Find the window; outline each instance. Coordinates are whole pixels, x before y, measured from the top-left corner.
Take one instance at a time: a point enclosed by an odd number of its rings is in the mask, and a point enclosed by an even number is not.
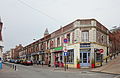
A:
[[[58,36],[57,41],[57,48],[60,44],[60,38]]]
[[[82,41],[84,42],[88,42],[89,40],[89,31],[87,30],[83,31],[82,32]]]
[[[53,41],[51,39],[50,43],[50,47],[53,48]]]
[[[101,39],[102,44],[104,41],[104,36],[102,34]]]
[[[67,37],[69,43],[70,41],[70,34],[71,33],[67,34]]]
[[[99,53],[96,53],[96,62],[100,62],[102,57],[104,56]]]
[[[72,50],[68,50],[67,63],[74,63],[74,49],[70,49]]]

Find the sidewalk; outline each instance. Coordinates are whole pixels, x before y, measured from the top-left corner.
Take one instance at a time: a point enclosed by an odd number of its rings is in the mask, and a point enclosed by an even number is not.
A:
[[[106,64],[101,67],[96,68],[91,70],[91,71],[96,72],[101,72],[115,74],[120,74],[120,53],[117,57]]]
[[[3,67],[0,71],[1,72],[10,72],[14,70],[10,67],[4,64],[3,63]]]
[[[55,71],[62,71],[60,72],[65,71],[65,69],[64,67],[56,67],[58,68],[53,67],[49,67],[46,65],[41,66],[43,65],[33,65],[34,68],[38,68],[46,70],[44,69],[48,70]],[[92,68],[79,68],[81,69],[73,68],[69,68],[68,66],[68,69],[66,69],[67,72],[88,72],[92,70]]]

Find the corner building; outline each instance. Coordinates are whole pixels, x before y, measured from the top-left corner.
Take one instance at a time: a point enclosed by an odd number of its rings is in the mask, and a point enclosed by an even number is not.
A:
[[[50,34],[46,35],[42,38],[36,41],[34,45],[30,44],[32,46],[30,50],[29,46],[30,52],[22,53],[20,54],[27,54],[31,55],[32,59],[31,60],[35,59],[36,58],[32,57],[31,53],[34,54],[36,54],[38,56],[36,60],[42,61],[46,64],[50,63],[53,67],[54,66],[57,64],[60,66],[58,67],[63,67],[65,63],[65,59],[64,52],[67,52],[66,61],[66,65],[67,63],[68,67],[77,68],[77,65],[80,65],[80,67],[91,67],[93,63],[93,61],[96,66],[98,65],[99,66],[102,59],[109,55],[109,30],[104,26],[96,20],[94,19],[78,19],[73,22],[57,30]],[[64,43],[64,39],[67,39],[67,43]],[[26,49],[25,51],[27,51]]]
[[[101,59],[104,59],[109,53],[109,30],[104,26],[96,20],[94,19],[79,19],[71,23],[64,27],[63,27],[56,31],[51,34],[51,42],[54,43],[53,46],[54,48],[52,49],[51,47],[51,62],[54,66],[55,64],[55,63],[59,61],[59,66],[61,66],[64,61],[64,51],[67,51],[67,57],[66,61],[69,67],[73,67],[76,68],[78,59],[80,62],[80,67],[91,67],[93,61],[95,62],[96,66],[100,64]],[[65,44],[63,41],[66,37],[68,40],[67,44],[66,42]],[[102,50],[101,52],[100,54],[100,50]]]

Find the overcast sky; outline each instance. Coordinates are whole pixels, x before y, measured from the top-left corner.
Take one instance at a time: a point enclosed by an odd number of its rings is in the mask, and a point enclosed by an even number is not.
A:
[[[119,26],[120,24],[120,0],[0,0],[0,14],[2,21],[4,24],[3,33],[4,47],[5,51],[10,50],[10,48],[14,48],[15,46],[19,44],[23,44],[24,46],[29,44],[34,41],[32,40],[35,39],[40,39],[42,36],[43,38],[43,33],[47,27],[50,33],[54,31],[62,26],[64,26],[67,24],[68,24],[77,19],[90,18],[95,18],[109,29],[110,29],[114,26]]]

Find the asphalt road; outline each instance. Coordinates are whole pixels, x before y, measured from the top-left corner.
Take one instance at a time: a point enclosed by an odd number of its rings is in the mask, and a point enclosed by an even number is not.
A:
[[[110,74],[100,73],[86,71],[76,72],[72,72],[60,70],[55,71],[57,70],[52,70],[48,69],[38,68],[31,66],[17,65],[17,69],[15,72],[13,69],[9,68],[11,70],[4,72],[0,72],[0,78],[116,78],[114,77],[119,76],[117,75]]]

